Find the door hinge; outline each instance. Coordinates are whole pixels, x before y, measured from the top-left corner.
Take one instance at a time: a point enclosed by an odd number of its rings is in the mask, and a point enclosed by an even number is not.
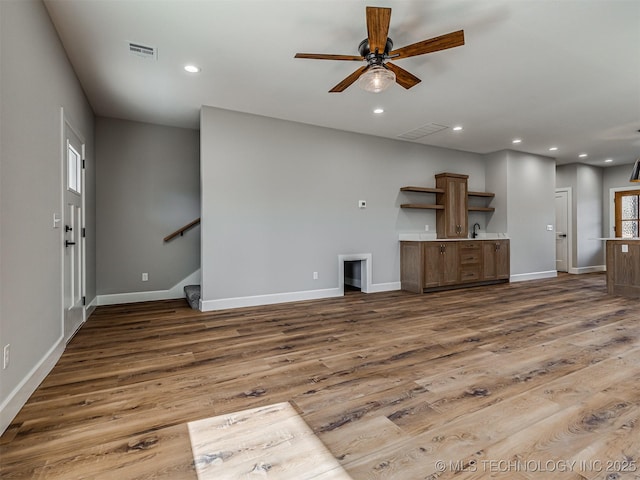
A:
[[[82,305],[85,306],[86,306],[86,298],[84,295],[82,298]]]
[[[82,230],[82,238],[85,238],[86,236],[86,228],[83,227]]]
[[[82,163],[82,169],[85,169],[85,161],[83,158]]]

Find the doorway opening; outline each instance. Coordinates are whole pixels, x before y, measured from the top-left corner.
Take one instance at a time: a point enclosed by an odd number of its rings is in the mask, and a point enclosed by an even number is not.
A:
[[[338,278],[339,288],[342,293],[357,292],[367,293],[371,291],[371,254],[350,254],[338,256]]]
[[[344,292],[345,294],[349,293],[360,292],[362,287],[361,264],[362,260],[352,260],[344,262]]]

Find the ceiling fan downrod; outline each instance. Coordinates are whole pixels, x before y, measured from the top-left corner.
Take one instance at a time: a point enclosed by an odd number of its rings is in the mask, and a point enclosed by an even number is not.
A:
[[[371,52],[368,38],[366,38],[358,45],[358,50],[360,54],[367,62],[371,66],[377,65],[384,66],[384,61],[390,58],[389,53],[393,47],[393,41],[388,37],[385,46],[384,52],[380,53],[378,50]]]

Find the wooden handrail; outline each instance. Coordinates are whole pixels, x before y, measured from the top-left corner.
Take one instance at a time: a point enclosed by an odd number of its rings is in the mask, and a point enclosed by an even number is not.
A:
[[[179,229],[170,234],[163,239],[165,243],[166,242],[171,240],[179,235],[181,236],[185,233],[184,232],[194,227],[199,224],[200,224],[201,220],[199,217],[191,222],[185,225]]]

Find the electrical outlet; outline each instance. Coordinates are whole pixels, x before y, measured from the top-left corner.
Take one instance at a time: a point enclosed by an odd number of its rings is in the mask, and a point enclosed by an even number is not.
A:
[[[144,282],[148,281],[149,278],[148,273],[142,273],[142,281]]]
[[[427,225],[429,224],[425,225],[425,231],[429,231],[429,225]]]
[[[320,277],[318,277],[318,272],[313,272],[313,279],[316,280]]]
[[[3,353],[3,369],[5,369],[9,367],[10,361],[10,344],[8,344],[4,346]]]

